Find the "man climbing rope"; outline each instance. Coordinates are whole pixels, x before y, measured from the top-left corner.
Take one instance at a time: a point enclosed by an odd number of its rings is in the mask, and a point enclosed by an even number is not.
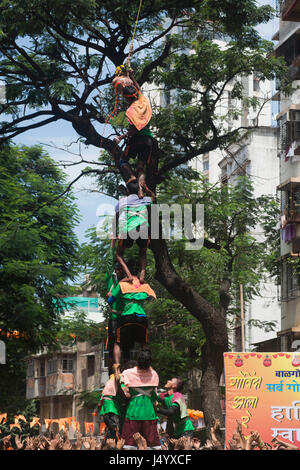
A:
[[[179,378],[174,378],[169,380],[164,387],[167,391],[167,392],[159,394],[160,401],[164,408],[161,407],[157,409],[157,412],[168,417],[168,423],[167,427],[170,437],[173,437],[170,430],[172,423],[175,427],[174,432],[174,437],[177,439],[181,437],[192,437],[194,428],[188,416],[187,408],[183,394],[181,393],[183,389],[183,381]]]
[[[152,179],[154,174],[157,170],[157,163],[155,158],[158,146],[149,127],[149,123],[152,115],[152,110],[148,98],[143,95],[140,87],[133,75],[133,71],[126,65],[122,65],[116,68],[116,76],[113,80],[116,98],[120,93],[127,101],[129,106],[125,113],[130,126],[128,131],[124,134],[115,138],[115,143],[118,144],[124,139],[128,141],[122,157],[119,163],[120,171],[131,194],[138,194],[139,198],[143,198],[145,192],[148,196],[155,197],[154,193],[147,185],[145,175],[147,166],[147,171]],[[135,176],[129,163],[129,158],[138,158],[137,167],[138,180]]]

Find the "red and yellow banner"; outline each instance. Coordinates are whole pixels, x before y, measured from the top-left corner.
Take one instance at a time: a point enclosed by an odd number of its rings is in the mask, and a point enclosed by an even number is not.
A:
[[[226,396],[226,448],[228,448],[228,442],[232,437],[237,425],[237,420],[241,422],[243,431],[246,437],[252,431],[259,431],[262,441],[270,443],[274,437],[300,448],[300,353],[224,353]]]

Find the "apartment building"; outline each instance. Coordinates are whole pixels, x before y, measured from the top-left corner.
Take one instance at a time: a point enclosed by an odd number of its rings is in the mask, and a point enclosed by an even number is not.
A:
[[[26,397],[37,401],[43,432],[45,428],[45,419],[57,419],[69,417],[75,417],[80,424],[80,433],[85,433],[85,422],[94,423],[94,430],[95,434],[99,433],[99,423],[97,417],[92,415],[92,411],[84,407],[78,398],[83,391],[98,391],[100,396],[100,391],[108,379],[107,354],[104,348],[104,343],[93,345],[87,342],[77,342],[74,338],[74,344],[70,346],[61,346],[60,350],[53,352],[45,349],[30,357],[27,364]],[[63,298],[66,305],[66,312],[71,313],[75,308],[87,312],[87,318],[100,322],[104,320],[101,310],[100,298],[91,292],[85,291],[82,296]]]
[[[278,4],[280,15],[279,29],[273,39],[279,41],[274,49],[274,54],[284,58],[289,70],[289,75],[292,81],[292,92],[288,95],[282,92],[278,82],[276,92],[272,98],[279,103],[279,111],[276,117],[279,129],[278,140],[278,157],[280,164],[280,180],[277,189],[281,198],[281,219],[280,223],[281,243],[281,255],[280,259],[281,281],[280,297],[281,303],[281,326],[278,335],[280,339],[280,347],[282,351],[289,351],[297,349],[297,343],[300,339],[300,281],[295,264],[299,258],[300,252],[300,92],[299,88],[300,84],[300,2],[296,0],[280,0]]]
[[[226,87],[218,108],[218,113],[221,117],[228,116],[227,125],[229,131],[240,126],[250,127],[255,126],[247,138],[225,149],[217,149],[197,158],[192,162],[192,166],[206,176],[211,184],[217,183],[234,185],[239,176],[246,175],[252,180],[254,196],[268,195],[275,196],[277,187],[279,183],[279,160],[277,156],[277,126],[272,116],[273,112],[271,99],[273,92],[273,84],[267,80],[263,81],[254,73],[245,77],[238,77],[231,81]],[[260,288],[261,295],[254,298],[244,306],[244,345],[241,344],[241,325],[238,320],[231,336],[231,340],[234,350],[240,351],[243,347],[246,351],[252,350],[260,343],[268,344],[267,350],[277,350],[278,344],[276,330],[267,331],[257,326],[256,320],[263,322],[276,322],[276,328],[280,329],[281,311],[280,302],[278,298],[278,289],[274,279],[267,279],[262,282]],[[232,98],[232,89],[234,85],[234,80],[241,80],[243,87],[244,98],[257,98],[259,104],[256,109],[245,107],[242,101]],[[264,240],[263,230],[258,221],[257,225],[251,234],[260,241]],[[231,109],[240,110],[240,117],[234,120],[230,119],[230,113]]]

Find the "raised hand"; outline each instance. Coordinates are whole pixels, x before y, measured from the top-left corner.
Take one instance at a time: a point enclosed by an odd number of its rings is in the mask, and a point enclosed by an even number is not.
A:
[[[95,450],[97,451],[102,450],[102,443],[97,440],[96,439],[96,443]]]
[[[213,442],[211,440],[207,439],[205,443],[204,448],[206,450],[213,450]]]
[[[41,436],[40,443],[40,450],[48,450],[50,446],[50,442],[45,436]]]
[[[3,445],[4,449],[5,450],[6,450],[11,447],[11,436],[9,435],[7,436],[5,436],[2,440]]]
[[[83,435],[79,433],[78,432],[77,437],[75,444],[75,450],[81,450],[83,441],[82,436]]]
[[[201,441],[197,438],[193,438],[192,441],[192,445],[195,451],[196,450],[200,450],[201,445]]]
[[[184,450],[191,450],[193,449],[192,442],[191,438],[189,437],[182,437],[183,447]]]
[[[147,450],[147,442],[145,438],[139,433],[138,432],[134,434],[133,433],[133,437],[137,445],[139,451],[140,450]]]
[[[17,436],[16,434],[15,439],[15,444],[17,448],[17,450],[23,450],[24,448],[25,443],[18,434]]]
[[[64,441],[62,445],[62,450],[70,450],[74,449],[72,447],[72,445],[68,437],[64,440]]]
[[[83,445],[86,450],[90,450],[91,445],[90,440],[91,439],[87,437],[83,439]]]
[[[169,450],[168,442],[166,441],[162,444],[161,449],[162,451],[166,451]]]
[[[125,440],[122,438],[117,441],[117,447],[116,445],[117,450],[122,450],[125,443]]]
[[[184,449],[185,441],[183,437],[182,437],[178,439],[170,439],[170,441],[174,446],[174,450],[182,450]]]
[[[240,447],[235,439],[231,439],[228,441],[229,447],[229,449],[232,450],[241,450],[241,447]]]
[[[63,445],[61,438],[59,434],[57,434],[54,439],[53,438],[50,442],[49,450],[61,450],[62,448],[62,443]]]
[[[108,439],[107,438],[106,443],[107,450],[115,449],[116,448],[116,444],[115,439]]]
[[[40,438],[41,437],[37,436],[33,438],[32,441],[32,450],[38,450],[40,445]]]
[[[94,437],[93,436],[90,440],[90,450],[96,450],[96,447],[98,442],[96,438]]]

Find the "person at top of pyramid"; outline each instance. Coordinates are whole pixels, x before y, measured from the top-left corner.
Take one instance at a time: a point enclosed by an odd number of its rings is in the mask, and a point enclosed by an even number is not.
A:
[[[148,188],[146,180],[146,168],[151,169],[150,173],[154,172],[156,167],[155,156],[158,146],[149,127],[150,120],[152,116],[152,110],[151,105],[147,97],[143,95],[142,91],[133,74],[133,70],[125,64],[117,67],[113,84],[116,97],[120,94],[124,97],[129,105],[125,113],[129,124],[129,129],[125,134],[118,136],[114,140],[117,145],[124,139],[127,143],[122,157],[119,163],[120,171],[131,194],[134,193],[138,194],[139,198],[144,198],[144,190],[147,196],[155,197],[154,192]],[[137,179],[129,163],[129,158],[137,158],[137,173],[138,177]]]

